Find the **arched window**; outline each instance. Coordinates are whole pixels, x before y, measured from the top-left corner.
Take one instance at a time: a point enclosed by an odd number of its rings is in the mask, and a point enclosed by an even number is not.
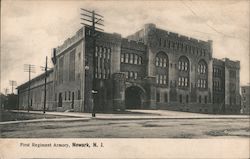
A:
[[[189,80],[190,74],[190,70],[189,65],[190,67],[189,59],[185,56],[181,56],[178,61],[179,67],[178,66],[179,74],[179,80],[178,87],[181,88],[185,88],[189,87]]]
[[[201,59],[198,63],[197,74],[198,79],[197,77],[197,87],[202,90],[207,89],[208,73],[207,65],[206,61],[202,59],[202,61]]]
[[[167,54],[163,52],[159,52],[159,54],[158,52],[155,58],[156,74],[156,83],[163,86],[168,86],[168,75],[169,71],[168,64],[169,62]]]

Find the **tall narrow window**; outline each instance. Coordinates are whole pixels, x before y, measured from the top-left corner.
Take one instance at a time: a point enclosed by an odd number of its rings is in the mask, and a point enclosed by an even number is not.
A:
[[[156,66],[159,66],[159,57],[156,57]]]
[[[136,72],[134,72],[134,79],[137,79],[138,73]]]
[[[142,64],[142,57],[139,56],[139,60],[138,64]]]
[[[164,98],[166,104],[168,101],[168,94],[167,91],[164,95]]]
[[[138,64],[138,55],[135,54],[134,59],[134,64]]]
[[[129,61],[129,54],[126,53],[125,56],[125,63],[128,63]]]
[[[156,101],[159,102],[160,102],[160,92],[157,91],[156,96]]]
[[[78,100],[82,99],[81,98],[81,93],[79,89],[78,91]]]
[[[182,103],[182,95],[179,95],[179,102]]]
[[[121,57],[121,61],[123,64],[124,60],[124,54],[122,52]]]
[[[129,59],[131,65],[132,64],[133,64],[134,59],[133,58],[133,54],[130,54],[130,58],[129,56],[130,60]]]

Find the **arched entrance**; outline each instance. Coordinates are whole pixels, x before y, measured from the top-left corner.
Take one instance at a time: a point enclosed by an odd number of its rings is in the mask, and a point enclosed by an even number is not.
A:
[[[125,92],[125,103],[126,109],[140,109],[142,108],[143,98],[143,90],[137,86],[130,86],[132,87],[128,87]]]

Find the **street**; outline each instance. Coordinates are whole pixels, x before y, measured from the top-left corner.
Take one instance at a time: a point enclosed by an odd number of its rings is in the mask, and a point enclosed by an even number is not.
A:
[[[159,119],[127,120],[105,120],[92,119],[84,121],[56,121],[44,122],[16,123],[12,124],[0,125],[2,138],[193,138],[197,139],[208,138],[249,138],[250,136],[249,119]]]

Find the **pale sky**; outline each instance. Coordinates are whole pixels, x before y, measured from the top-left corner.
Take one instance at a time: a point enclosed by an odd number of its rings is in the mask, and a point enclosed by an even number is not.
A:
[[[32,74],[32,78],[42,73],[40,66],[44,66],[45,62],[45,56],[51,57],[51,49],[60,45],[69,37],[73,36],[81,26],[80,14],[81,12],[80,8],[84,8],[90,10],[94,10],[98,13],[104,15],[105,32],[115,32],[120,34],[124,37],[137,31],[146,23],[155,23],[157,27],[189,36],[204,40],[213,40],[213,57],[218,58],[222,58],[227,57],[233,60],[238,60],[241,62],[240,83],[242,85],[249,83],[249,5],[250,1],[246,0],[242,1],[237,0],[233,1],[222,0],[214,1],[138,1],[69,1],[64,0],[44,1],[34,0],[27,1],[21,0],[17,1],[1,0],[1,85],[0,89],[4,94],[4,89],[8,88],[10,94],[11,88],[9,85],[9,80],[16,80],[18,86],[28,80],[28,73],[24,71],[24,64],[32,64],[36,65],[36,73]],[[49,66],[52,67],[51,61]]]

